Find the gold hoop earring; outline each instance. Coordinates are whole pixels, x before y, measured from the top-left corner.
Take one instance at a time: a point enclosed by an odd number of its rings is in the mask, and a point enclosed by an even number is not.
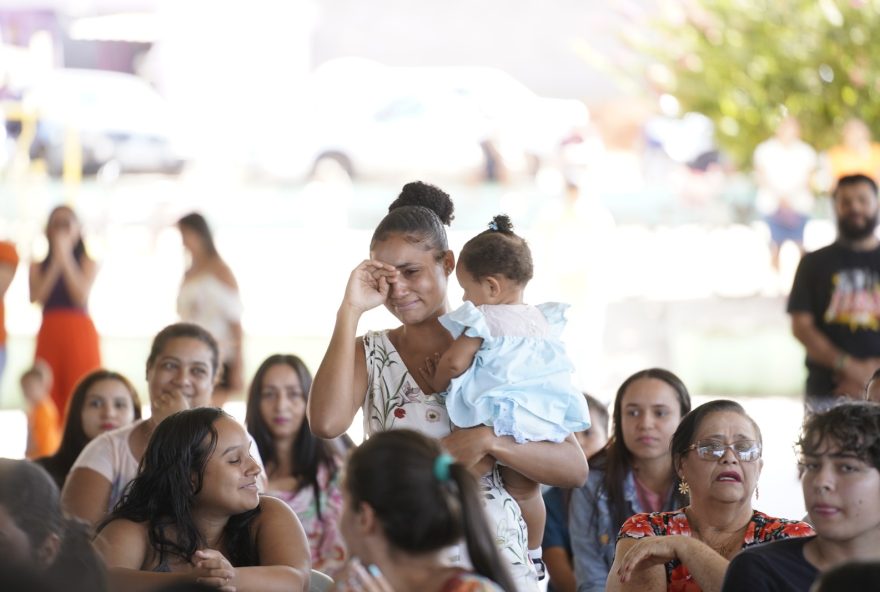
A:
[[[690,488],[687,482],[683,479],[681,479],[678,485],[678,492],[682,495],[688,495],[690,491]]]

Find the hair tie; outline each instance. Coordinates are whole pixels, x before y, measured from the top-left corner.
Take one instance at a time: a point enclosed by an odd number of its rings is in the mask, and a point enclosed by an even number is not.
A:
[[[499,229],[497,222],[493,219],[492,221],[488,223],[488,226],[489,230],[494,231],[498,231]]]
[[[443,482],[448,481],[450,477],[450,467],[456,460],[448,454],[444,453],[437,456],[434,462],[433,472],[438,481]]]

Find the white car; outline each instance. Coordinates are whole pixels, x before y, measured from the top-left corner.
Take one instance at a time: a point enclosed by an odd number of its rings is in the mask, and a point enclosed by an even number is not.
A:
[[[63,171],[65,138],[72,132],[77,135],[82,152],[82,167],[84,173],[94,173],[107,164],[113,164],[123,172],[147,172],[180,173],[186,160],[177,133],[178,123],[163,98],[146,82],[132,75],[99,70],[59,69],[49,73],[24,92],[24,106],[35,110],[37,117],[37,133],[31,148],[31,158],[44,158],[50,174],[59,175]]]
[[[478,178],[485,173],[485,154],[481,146],[486,134],[486,123],[469,102],[449,91],[430,84],[407,84],[384,69],[370,72],[357,68],[353,71],[329,73],[320,69],[315,73],[308,88],[303,90],[299,105],[273,117],[271,125],[259,125],[265,131],[256,137],[250,163],[252,170],[276,179],[303,180],[328,161],[332,161],[353,178],[364,179],[413,178],[449,179]]]
[[[250,168],[274,178],[302,180],[330,160],[353,178],[416,178],[473,180],[494,177],[496,165],[503,165],[507,173],[534,172],[535,163],[556,158],[563,141],[589,120],[586,107],[578,101],[541,98],[501,70],[489,68],[390,67],[359,58],[341,58],[320,66],[303,89],[298,104],[267,117],[267,123],[256,127],[268,130],[255,139]]]

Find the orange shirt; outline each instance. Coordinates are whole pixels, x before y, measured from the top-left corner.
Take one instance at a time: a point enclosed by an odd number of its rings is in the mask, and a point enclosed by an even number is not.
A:
[[[62,434],[59,425],[59,414],[53,401],[47,396],[34,407],[28,415],[28,443],[26,453],[26,458],[32,460],[37,458],[54,454],[60,444]]]
[[[19,263],[19,258],[13,243],[5,241],[0,241],[0,265],[8,265],[15,269]],[[6,343],[7,334],[5,327],[5,308],[3,302],[2,294],[0,294],[0,347]]]
[[[877,180],[880,173],[880,144],[872,143],[869,150],[865,152],[857,152],[842,145],[835,146],[828,150],[827,154],[834,181],[845,175],[849,175],[859,173],[867,175]]]

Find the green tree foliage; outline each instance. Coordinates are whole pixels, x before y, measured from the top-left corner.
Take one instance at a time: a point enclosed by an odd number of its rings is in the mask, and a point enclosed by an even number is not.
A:
[[[667,5],[649,44],[654,62],[647,67],[647,77],[658,90],[675,95],[684,111],[698,111],[710,117],[717,126],[717,140],[738,165],[748,165],[755,146],[772,134],[781,116],[788,112],[800,120],[804,139],[820,150],[839,142],[841,125],[850,117],[860,117],[871,127],[876,139],[880,130],[880,0],[680,0]]]

